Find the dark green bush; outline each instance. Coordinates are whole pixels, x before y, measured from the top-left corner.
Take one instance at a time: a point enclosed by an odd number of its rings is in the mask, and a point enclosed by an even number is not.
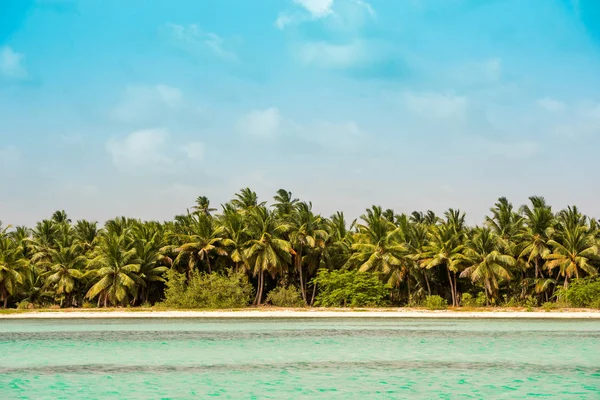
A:
[[[600,303],[600,279],[596,278],[586,278],[582,279],[577,279],[572,281],[568,289],[560,288],[557,295],[559,299],[565,301],[570,307],[586,307],[597,308]]]
[[[267,302],[275,306],[282,307],[302,307],[306,305],[303,299],[299,290],[293,287],[277,287],[270,291],[267,296]]]
[[[244,273],[230,273],[226,275],[214,274],[202,274],[194,272],[188,282],[185,275],[172,270],[168,270],[166,274],[165,306],[175,308],[207,308],[211,309],[228,308],[238,308],[247,306],[252,299],[253,289]]]
[[[354,307],[377,306],[383,305],[390,292],[389,286],[383,284],[380,280],[377,275],[368,272],[348,271],[329,271],[322,269],[318,273],[313,282],[318,285],[319,292],[316,298],[315,305],[327,307]]]
[[[442,310],[447,309],[448,305],[446,300],[440,296],[438,295],[432,295],[426,297],[424,303],[423,301],[423,306],[430,310]]]
[[[463,293],[461,297],[461,304],[462,306],[473,307],[482,307],[486,305],[486,297],[484,292],[478,292],[477,297],[473,297],[470,293]]]

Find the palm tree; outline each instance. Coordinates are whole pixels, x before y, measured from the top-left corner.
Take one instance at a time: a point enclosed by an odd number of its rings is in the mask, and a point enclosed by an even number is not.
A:
[[[212,272],[211,258],[213,255],[226,256],[227,252],[223,240],[224,231],[223,227],[217,225],[213,217],[202,214],[190,216],[186,233],[177,235],[180,244],[175,250],[178,254],[174,262],[178,265],[187,260],[187,274],[189,279],[193,270],[199,262],[203,262],[207,265],[208,274]]]
[[[98,307],[102,301],[105,307],[109,304],[116,305],[123,304],[135,289],[135,284],[140,283],[141,279],[138,275],[140,268],[140,261],[137,257],[136,249],[127,247],[127,243],[131,241],[124,236],[119,236],[112,234],[105,233],[100,240],[98,246],[95,250],[95,257],[89,261],[87,275],[91,276],[95,283],[93,285],[86,294],[86,298],[91,299],[98,297]]]
[[[212,212],[217,211],[215,208],[210,208],[210,200],[205,196],[198,196],[193,207],[194,211],[202,214],[207,215],[205,216],[211,215]]]
[[[3,308],[7,307],[9,297],[16,293],[19,285],[23,283],[24,273],[28,265],[28,261],[23,257],[23,248],[5,233],[9,227],[2,229],[0,224],[0,301],[3,301]]]
[[[371,271],[375,271],[386,275],[390,284],[397,286],[404,278],[408,272],[406,254],[406,247],[402,244],[401,231],[394,224],[384,217],[381,207],[374,205],[371,209],[367,209],[366,214],[360,217],[365,222],[357,225],[358,231],[355,241],[350,248],[355,252],[349,258],[348,263],[352,265],[357,265],[360,272]]]
[[[290,216],[294,212],[296,205],[299,201],[299,200],[292,197],[292,193],[283,189],[279,189],[274,197],[275,202],[273,206],[277,212],[279,217]]]
[[[263,206],[267,203],[263,202],[259,203],[257,194],[248,188],[242,188],[239,193],[235,194],[235,199],[231,200],[231,204],[237,209],[242,211],[246,211],[253,208]]]
[[[584,272],[590,275],[596,275],[596,268],[591,264],[598,261],[598,248],[597,241],[592,233],[591,234],[586,226],[576,225],[564,225],[564,230],[561,231],[557,240],[549,240],[548,243],[552,248],[552,252],[546,256],[547,264],[547,268],[551,270],[557,267],[559,268],[559,276],[564,277],[564,287],[568,288],[568,280],[574,276],[578,279]]]
[[[458,272],[456,263],[464,248],[462,235],[457,233],[454,226],[447,222],[443,224],[431,226],[429,231],[427,244],[424,245],[420,260],[421,267],[430,270],[439,266],[444,266],[446,270],[451,292],[452,302],[453,306],[457,306],[459,301],[458,296],[458,290],[456,286],[456,281],[452,279],[452,275]]]
[[[462,254],[458,255],[455,264],[461,264],[466,268],[461,272],[460,277],[470,278],[472,282],[482,284],[485,290],[487,299],[491,300],[495,299],[502,279],[507,281],[511,279],[509,268],[515,265],[516,260],[510,255],[502,253],[502,245],[497,236],[488,228],[479,228],[475,230],[472,239],[468,241]]]
[[[38,264],[47,268],[47,272],[42,275],[45,279],[45,287],[52,288],[54,292],[60,298],[61,307],[66,297],[68,306],[72,304],[72,293],[75,287],[76,281],[82,279],[84,275],[83,270],[85,266],[87,259],[83,253],[82,247],[78,244],[74,244],[70,246],[60,246],[56,249],[48,249],[48,260],[44,260]]]
[[[535,269],[535,279],[543,278],[543,266],[542,264],[551,251],[550,247],[548,243],[554,232],[553,228],[556,222],[550,206],[547,205],[543,197],[535,196],[529,197],[532,207],[525,205],[521,207],[520,211],[524,216],[524,221],[525,227],[520,238],[521,251],[518,258],[524,258],[529,265],[533,264]]]
[[[249,238],[246,229],[244,218],[242,214],[237,212],[230,204],[223,206],[223,213],[220,220],[221,225],[224,231],[224,238],[221,243],[227,248],[229,256],[235,267],[235,270],[238,271],[241,263],[245,263],[244,250],[246,244]]]
[[[273,213],[263,206],[256,206],[248,214],[248,230],[250,237],[244,256],[248,263],[248,265],[254,276],[258,276],[258,288],[254,302],[255,305],[261,305],[265,283],[264,276],[266,271],[274,278],[282,272],[284,268],[290,264],[293,250],[289,241],[282,239],[282,235],[290,227],[285,224],[279,223],[276,219]]]
[[[160,250],[166,246],[164,227],[158,223],[139,223],[134,228],[133,233],[135,238],[134,245],[140,268],[138,274],[140,281],[141,294],[140,297],[142,302],[146,302],[151,291],[156,283],[165,282],[163,275],[172,264],[172,260]],[[137,291],[136,289],[134,302],[137,300]]]
[[[327,236],[327,232],[324,228],[323,220],[320,216],[312,213],[312,203],[298,202],[291,218],[291,230],[289,233],[290,242],[294,251],[294,266],[299,276],[301,293],[304,301],[308,304],[308,300],[306,292],[306,282],[310,280],[306,274],[314,273],[318,269],[320,262],[320,253],[324,247]],[[308,261],[308,270],[303,269],[304,261]],[[310,257],[303,258],[308,253],[310,253]]]

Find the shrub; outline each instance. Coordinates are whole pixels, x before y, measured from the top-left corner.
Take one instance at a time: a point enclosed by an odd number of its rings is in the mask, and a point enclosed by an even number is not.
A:
[[[469,293],[463,293],[461,297],[461,305],[469,307],[482,307],[486,305],[486,297],[484,292],[479,292],[475,298]]]
[[[302,307],[306,305],[303,299],[299,290],[293,287],[277,287],[270,291],[267,296],[267,302],[275,306],[282,307]]]
[[[552,302],[545,302],[544,304],[543,302],[542,308],[547,312],[548,312],[557,308],[558,306],[556,303]]]
[[[329,307],[352,307],[379,306],[384,304],[386,298],[389,294],[390,290],[389,286],[383,284],[376,274],[365,272],[351,271],[347,270],[329,271],[321,268],[313,282],[318,285],[319,292],[315,300],[315,305]]]
[[[23,300],[17,304],[17,309],[21,310],[34,308],[33,307],[33,304],[26,300]]]
[[[96,307],[96,304],[92,302],[84,301],[82,305],[82,308],[87,308],[85,309],[94,308]]]
[[[166,274],[165,306],[175,308],[209,308],[213,309],[222,308],[237,308],[247,306],[251,300],[253,289],[244,273],[233,273],[231,272],[226,275],[214,274],[201,274],[197,272],[193,273],[190,280],[187,280],[185,275],[172,270],[168,270]]]
[[[432,310],[440,310],[447,309],[448,304],[446,300],[438,295],[430,295],[432,296],[427,296],[423,304],[427,309]]]
[[[557,295],[559,299],[564,300],[570,307],[592,307],[597,306],[600,301],[600,279],[594,278],[586,278],[582,279],[577,279],[572,281],[568,289],[560,288]]]
[[[528,308],[533,308],[538,306],[538,301],[535,297],[531,296],[527,296],[524,302],[524,306]]]

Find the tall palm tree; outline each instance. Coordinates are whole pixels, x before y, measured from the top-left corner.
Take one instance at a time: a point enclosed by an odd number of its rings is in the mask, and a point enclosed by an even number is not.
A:
[[[292,193],[283,189],[279,189],[274,197],[275,202],[273,205],[279,217],[290,216],[294,212],[296,205],[300,200],[293,198]]]
[[[19,285],[23,284],[24,273],[28,265],[28,261],[23,257],[23,248],[5,233],[8,228],[3,229],[0,225],[0,299],[3,303],[3,308],[7,307],[9,297],[16,293]]]
[[[488,300],[496,298],[500,284],[503,280],[507,281],[511,279],[510,269],[516,262],[513,256],[502,253],[502,245],[497,236],[488,228],[480,228],[475,230],[473,237],[468,241],[462,254],[457,255],[456,264],[461,264],[466,268],[461,272],[460,277],[470,278],[472,282],[482,284],[485,290]]]
[[[163,275],[172,264],[172,260],[160,250],[166,246],[165,234],[163,225],[156,223],[139,223],[134,228],[133,232],[135,240],[134,245],[140,268],[138,274],[141,284],[139,288],[141,301],[146,302],[150,293],[155,285],[161,282],[165,282]],[[139,293],[136,289],[134,303],[137,299]]]
[[[559,268],[559,276],[564,277],[564,287],[568,288],[568,280],[573,277],[578,278],[583,275],[584,272],[590,275],[596,275],[597,271],[593,264],[598,261],[598,243],[593,234],[591,234],[586,226],[576,225],[565,225],[564,230],[561,231],[557,240],[549,240],[548,243],[552,248],[552,252],[546,256],[547,263],[547,267],[550,271],[557,267]]]
[[[234,265],[236,271],[240,269],[240,264],[245,263],[244,249],[249,238],[243,215],[235,210],[230,204],[223,206],[223,214],[221,215],[220,222],[224,232],[224,238],[221,243],[226,247],[230,258]]]
[[[312,203],[299,202],[296,206],[291,219],[291,230],[289,234],[290,241],[294,250],[294,265],[299,277],[301,293],[304,301],[308,304],[308,300],[306,290],[306,283],[309,279],[308,274],[313,273],[318,269],[320,262],[320,254],[325,245],[325,241],[327,237],[327,232],[324,228],[323,219],[319,215],[312,213]],[[308,266],[312,267],[307,270],[303,268],[304,260],[309,261]],[[311,257],[303,258],[309,252]]]
[[[180,244],[175,250],[178,254],[175,260],[175,264],[181,264],[187,261],[187,271],[188,279],[191,278],[191,273],[198,263],[202,262],[206,265],[208,273],[212,272],[211,256],[227,256],[226,246],[223,243],[224,230],[222,226],[217,226],[215,218],[202,214],[197,215],[192,215],[189,220],[190,225],[187,228],[187,232],[176,236]]]
[[[237,209],[242,211],[246,211],[253,208],[264,206],[267,202],[258,202],[258,196],[255,192],[248,188],[242,188],[239,193],[235,194],[235,199],[231,200],[231,204]]]
[[[453,281],[452,274],[456,274],[458,271],[457,261],[462,253],[464,246],[462,235],[457,233],[455,226],[447,222],[443,224],[430,226],[427,244],[424,245],[420,260],[421,267],[430,270],[441,265],[445,267],[451,292],[452,302],[453,306],[457,306],[459,301],[458,296],[458,290],[456,286],[456,281]]]
[[[141,280],[138,274],[140,270],[140,261],[137,257],[136,248],[127,248],[127,243],[131,241],[123,235],[119,236],[112,234],[105,233],[101,238],[95,252],[95,257],[90,260],[88,264],[89,271],[86,275],[92,277],[94,284],[86,293],[86,297],[91,300],[98,297],[98,307],[103,302],[105,308],[108,304],[117,305],[122,305],[129,297],[134,292],[136,283],[140,283]]]
[[[537,196],[533,196],[529,198],[532,206],[523,205],[519,211],[524,215],[524,221],[525,227],[520,238],[521,251],[519,257],[525,259],[529,265],[533,264],[535,269],[535,278],[543,278],[543,264],[546,257],[550,254],[551,250],[548,242],[553,235],[556,222],[550,206],[548,206],[544,198]]]
[[[68,305],[72,305],[72,294],[75,288],[76,282],[83,278],[84,274],[83,270],[85,267],[87,259],[84,254],[82,247],[78,244],[73,244],[70,246],[60,246],[56,249],[48,249],[48,259],[41,261],[39,265],[47,268],[47,272],[42,275],[45,279],[45,288],[52,288],[53,292],[60,298],[61,307],[65,299]]]
[[[349,264],[358,266],[360,272],[373,271],[381,273],[388,277],[388,282],[397,286],[402,279],[407,275],[408,271],[407,259],[405,258],[406,252],[406,247],[402,244],[401,231],[394,224],[384,217],[381,207],[374,205],[371,209],[367,209],[366,214],[361,216],[363,223],[356,224],[358,230],[355,241],[351,247],[354,252],[348,260]]]
[[[210,200],[205,196],[198,196],[196,199],[195,204],[193,207],[194,211],[205,215],[211,215],[212,211],[213,212],[218,210],[210,207]]]
[[[277,221],[273,213],[263,206],[258,206],[251,209],[248,215],[248,230],[250,237],[244,256],[253,275],[258,277],[258,288],[254,302],[255,305],[261,305],[265,283],[265,273],[267,272],[274,278],[284,270],[291,262],[291,258],[294,251],[289,241],[282,238],[282,236],[290,227]]]

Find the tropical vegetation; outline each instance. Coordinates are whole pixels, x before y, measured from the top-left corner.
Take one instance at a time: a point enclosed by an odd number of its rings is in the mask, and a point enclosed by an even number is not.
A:
[[[505,198],[499,198],[481,225],[470,226],[461,210],[450,209],[438,216],[433,211],[402,213],[376,206],[369,207],[358,219],[349,221],[341,211],[327,217],[313,210],[312,203],[296,199],[288,190],[278,190],[271,204],[260,201],[256,193],[245,187],[217,211],[206,196],[200,196],[189,210],[170,221],[145,221],[119,216],[103,223],[85,220],[72,221],[65,211],[59,211],[32,227],[0,225],[0,307],[119,307],[160,305],[181,308],[228,308],[267,304],[286,306],[424,306],[441,309],[446,306],[521,305],[533,306],[558,302],[580,306],[600,305],[597,274],[600,263],[600,224],[573,205],[555,213],[542,197],[532,196],[526,205],[515,207]]]

